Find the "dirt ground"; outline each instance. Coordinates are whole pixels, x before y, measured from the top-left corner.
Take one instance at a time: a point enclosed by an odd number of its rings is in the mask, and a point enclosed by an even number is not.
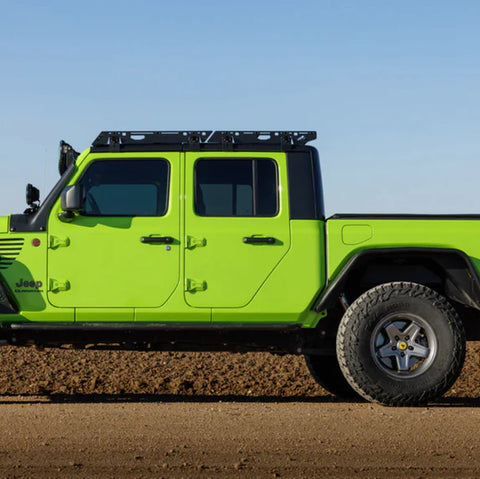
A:
[[[426,477],[472,478],[480,476],[480,443],[477,439],[480,422],[480,410],[475,408],[437,407],[412,409],[388,408],[366,404],[331,403],[318,400],[314,402],[225,402],[147,402],[66,403],[8,402],[1,405],[0,476],[14,478],[161,478],[296,478],[343,477],[347,478]]]
[[[179,478],[238,477],[363,477],[480,477],[480,442],[477,438],[480,423],[480,342],[468,345],[467,359],[463,373],[445,399],[427,408],[387,408],[366,403],[348,403],[337,401],[321,389],[310,377],[301,357],[261,354],[197,353],[158,353],[52,350],[39,351],[26,348],[0,348],[0,477],[64,478],[69,477],[170,477]]]
[[[228,353],[171,353],[120,351],[85,351],[48,349],[41,351],[31,348],[2,347],[0,351],[2,360],[0,364],[0,395],[47,395],[53,397],[108,395],[119,396],[170,395],[174,397],[193,396],[203,396],[238,400],[242,398],[296,398],[300,400],[316,398],[327,394],[310,376],[302,356],[283,356],[259,353],[236,354]],[[447,396],[458,398],[480,398],[480,341],[468,344],[466,362],[461,376]]]

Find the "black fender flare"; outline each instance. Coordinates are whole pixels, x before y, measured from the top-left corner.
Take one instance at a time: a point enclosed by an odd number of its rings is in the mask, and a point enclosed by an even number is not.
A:
[[[366,268],[374,261],[427,262],[442,272],[445,279],[445,291],[448,298],[480,311],[480,283],[479,276],[473,265],[471,258],[461,250],[445,248],[433,248],[409,247],[407,248],[377,248],[360,251],[353,255],[345,264],[339,273],[335,276],[334,280],[327,285],[314,303],[313,309],[318,312],[331,308],[338,303],[348,281],[354,273]]]
[[[0,274],[0,315],[5,314],[18,314],[19,310],[7,285],[2,276]]]

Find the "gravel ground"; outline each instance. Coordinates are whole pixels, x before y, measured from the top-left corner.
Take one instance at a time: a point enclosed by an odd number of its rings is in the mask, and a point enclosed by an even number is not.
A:
[[[480,422],[480,343],[470,343],[463,373],[446,398],[427,408],[387,408],[367,403],[344,403],[326,394],[311,378],[301,357],[264,354],[153,353],[56,350],[37,351],[31,348],[2,348],[0,380],[0,477],[9,478],[193,478],[269,478],[356,477],[360,478],[413,477],[480,477],[480,443],[477,439]]]
[[[310,376],[302,357],[286,355],[282,356],[259,353],[236,354],[226,353],[176,353],[105,351],[83,351],[50,349],[39,351],[33,348],[3,347],[0,351],[3,359],[0,366],[0,395],[150,395],[199,396],[279,398],[313,398],[327,394]],[[461,398],[480,398],[480,342],[469,343],[465,366],[461,376],[448,395]]]
[[[106,402],[41,403],[47,399],[9,399],[0,404],[0,477],[45,479],[58,478],[210,478],[319,478],[323,477],[364,478],[417,478],[438,477],[467,478],[480,477],[480,443],[476,440],[480,423],[480,409],[471,407],[452,407],[448,405],[425,408],[387,408],[366,403],[360,404],[331,403],[318,398],[313,402],[200,402],[190,401],[177,403],[150,401],[143,402],[110,400]]]

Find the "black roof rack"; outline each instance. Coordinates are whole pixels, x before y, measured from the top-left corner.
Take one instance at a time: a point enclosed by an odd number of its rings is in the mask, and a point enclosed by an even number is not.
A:
[[[101,132],[92,144],[92,151],[124,151],[143,150],[152,151],[160,149],[175,150],[246,150],[250,149],[271,150],[289,150],[304,146],[309,142],[315,140],[317,136],[315,131],[220,131],[205,130],[201,131],[107,131]]]

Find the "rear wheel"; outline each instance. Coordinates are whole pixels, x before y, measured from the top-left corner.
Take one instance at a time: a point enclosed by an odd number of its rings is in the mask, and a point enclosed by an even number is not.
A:
[[[319,385],[328,392],[340,398],[349,400],[354,399],[359,399],[360,397],[347,381],[344,376],[341,370],[336,356],[305,355],[306,364],[312,376]]]
[[[352,388],[368,400],[387,405],[414,405],[429,402],[443,395],[452,385],[460,373],[465,355],[465,339],[463,327],[457,313],[444,297],[429,288],[415,283],[399,282],[380,285],[366,292],[353,303],[342,318],[337,335],[337,354],[340,367]]]

